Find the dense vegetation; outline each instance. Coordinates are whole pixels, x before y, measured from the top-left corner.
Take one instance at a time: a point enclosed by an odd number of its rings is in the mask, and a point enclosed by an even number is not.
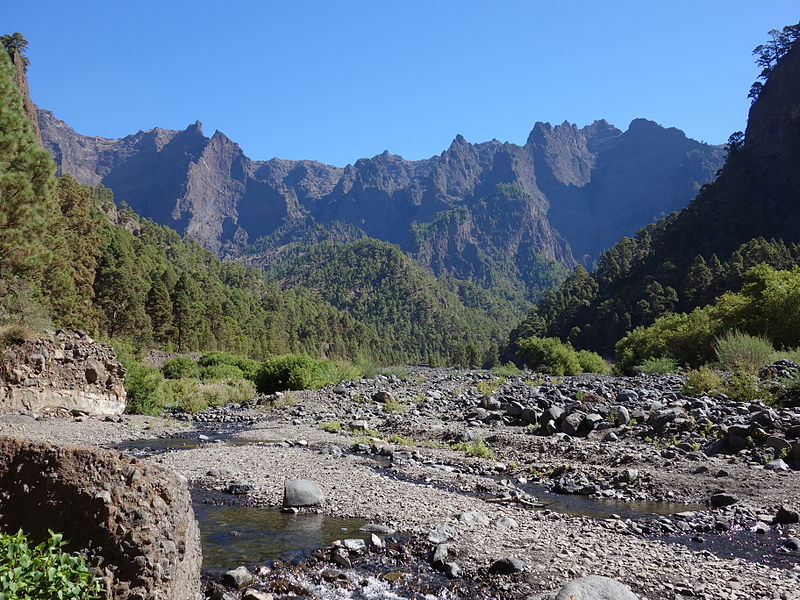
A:
[[[499,323],[510,322],[514,308],[473,284],[439,279],[427,272],[393,244],[368,238],[350,243],[322,242],[285,264],[282,270],[276,275],[284,288],[291,289],[299,287],[313,291],[331,304],[343,310],[378,334],[380,341],[376,346],[376,358],[386,363],[420,360],[436,364],[446,360],[457,364],[478,366],[496,363],[499,344],[507,333]]]
[[[619,341],[616,347],[619,369],[627,371],[651,358],[670,357],[683,364],[695,367],[721,358],[722,366],[753,371],[773,358],[773,345],[779,348],[788,349],[800,346],[800,267],[782,271],[761,264],[747,272],[744,285],[739,292],[725,292],[714,303],[687,313],[672,313],[659,317],[650,327],[637,327]],[[746,360],[747,354],[756,358]],[[739,357],[733,358],[734,350]]]

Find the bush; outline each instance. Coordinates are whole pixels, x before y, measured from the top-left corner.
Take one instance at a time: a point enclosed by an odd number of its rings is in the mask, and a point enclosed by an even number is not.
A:
[[[311,389],[315,389],[344,380],[358,378],[361,370],[354,366],[327,360],[320,360],[301,355],[287,354],[273,357],[266,360],[261,366],[255,378],[256,387],[259,393],[272,393],[277,391]]]
[[[253,383],[247,380],[241,379],[221,382],[201,384],[198,390],[200,399],[205,402],[208,406],[221,406],[231,403],[240,403],[245,402],[253,398],[255,394],[255,387]]]
[[[200,378],[205,381],[218,381],[232,379],[244,379],[244,373],[240,368],[232,364],[219,364],[201,367]]]
[[[686,376],[683,387],[683,393],[687,395],[714,394],[719,393],[723,387],[724,381],[721,375],[709,367],[704,365],[697,369],[689,371]]]
[[[648,358],[641,364],[636,366],[635,370],[642,374],[666,374],[676,372],[678,368],[678,363],[674,359],[667,357]]]
[[[732,399],[741,402],[752,402],[756,400],[771,400],[771,394],[765,389],[760,386],[757,377],[747,372],[742,371],[738,371],[730,376],[722,387],[722,392]]]
[[[202,367],[210,367],[224,365],[231,365],[237,367],[247,379],[254,380],[258,371],[260,366],[259,362],[246,357],[231,354],[226,352],[218,351],[211,351],[201,356],[197,363]]]
[[[491,368],[490,370],[492,374],[503,377],[516,376],[520,375],[521,371],[513,362],[509,361],[503,365],[497,365]]]
[[[180,356],[167,359],[161,367],[162,374],[168,379],[194,378],[198,377],[200,370],[197,363],[190,356]]]
[[[770,341],[765,338],[751,335],[734,330],[715,340],[714,347],[718,365],[722,369],[735,372],[742,371],[748,373],[755,373],[762,367],[772,363],[776,353]]]
[[[124,381],[124,387],[127,393],[126,413],[131,414],[156,415],[162,411],[162,402],[160,394],[160,387],[164,380],[162,374],[157,368],[143,364],[137,361],[122,362],[126,369],[126,373]]]
[[[100,598],[106,592],[100,582],[92,577],[83,559],[61,551],[66,544],[61,535],[50,531],[50,537],[44,542],[32,548],[21,530],[16,534],[12,535],[0,533],[0,597],[4,600],[87,600]]]
[[[24,342],[35,338],[36,334],[31,328],[24,324],[16,323],[0,326],[0,347],[3,347],[11,345],[20,344]]]
[[[582,372],[591,373],[598,373],[602,374],[608,372],[608,366],[603,358],[597,353],[586,350],[579,350],[576,354]]]
[[[519,355],[528,367],[536,371],[559,376],[577,374],[581,372],[581,367],[577,354],[569,343],[565,344],[556,338],[548,338],[530,337],[517,342]]]

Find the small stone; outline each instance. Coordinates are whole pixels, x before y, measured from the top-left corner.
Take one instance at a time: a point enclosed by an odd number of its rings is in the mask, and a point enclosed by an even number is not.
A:
[[[496,561],[490,566],[489,571],[490,574],[510,574],[522,571],[525,567],[525,563],[520,559],[513,556],[509,556]]]
[[[253,589],[254,588],[248,588],[244,593],[241,600],[275,600],[272,594]]]
[[[737,497],[731,494],[723,493],[718,493],[711,496],[709,500],[710,503],[713,508],[719,508],[729,506],[735,504],[739,501]]]
[[[377,391],[372,396],[372,400],[376,402],[383,403],[389,402],[393,399],[391,393],[384,391]]]
[[[369,523],[359,528],[359,531],[370,533],[374,533],[382,535],[391,535],[395,533],[395,530],[387,526],[373,523]]]
[[[780,506],[774,518],[774,522],[778,524],[791,524],[800,522],[800,513],[789,509],[784,506]]]
[[[237,568],[226,572],[222,578],[222,582],[230,588],[241,589],[251,584],[254,579],[251,573],[243,565]]]
[[[366,540],[362,539],[354,539],[350,538],[342,541],[343,547],[350,551],[355,552],[360,552],[366,548]]]
[[[441,570],[445,576],[452,579],[457,578],[461,575],[461,569],[456,563],[452,562],[444,563]]]
[[[337,548],[332,552],[331,559],[337,566],[346,569],[352,568],[352,563],[345,551],[341,548]]]
[[[767,463],[764,467],[767,470],[785,471],[789,470],[788,464],[782,459],[779,458],[774,460]]]
[[[395,582],[399,581],[404,578],[404,574],[399,572],[388,572],[381,575],[381,579],[391,582]]]

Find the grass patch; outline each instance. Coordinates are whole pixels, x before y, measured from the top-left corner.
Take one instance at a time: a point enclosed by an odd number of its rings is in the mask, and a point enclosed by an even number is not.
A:
[[[383,411],[389,413],[400,414],[405,413],[407,409],[406,405],[399,401],[393,398],[389,398],[383,405]]]
[[[451,447],[455,450],[463,451],[468,455],[474,457],[488,459],[492,459],[496,458],[495,454],[481,438],[476,438],[475,440],[468,442],[464,442],[453,444]]]
[[[338,421],[332,421],[328,422],[324,422],[319,424],[319,428],[324,431],[332,433],[339,433],[342,428],[342,423]]]
[[[4,347],[23,343],[36,337],[35,331],[27,325],[20,323],[10,323],[0,327],[0,347]]]
[[[485,381],[481,381],[476,384],[476,390],[483,396],[490,396],[496,393],[506,381],[506,377],[498,377]]]

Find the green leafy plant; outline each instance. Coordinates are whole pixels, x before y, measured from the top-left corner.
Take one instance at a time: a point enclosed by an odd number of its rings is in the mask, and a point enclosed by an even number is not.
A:
[[[757,378],[749,373],[744,371],[738,371],[727,378],[722,388],[722,392],[734,400],[741,402],[751,402],[757,400],[771,400],[771,395],[767,389],[760,386]]]
[[[358,378],[360,374],[358,367],[324,359],[314,359],[305,355],[287,354],[269,358],[263,362],[255,378],[257,390],[261,393],[272,393],[277,391],[311,389],[315,389],[345,380]]]
[[[161,368],[162,374],[168,379],[172,379],[191,378],[198,377],[200,370],[197,363],[190,356],[178,356],[166,360]]]
[[[716,339],[714,346],[715,353],[718,365],[725,370],[750,373],[755,373],[763,366],[771,363],[775,355],[775,350],[771,342],[766,338],[747,334],[734,330]]]
[[[635,370],[642,374],[667,374],[676,372],[678,368],[678,364],[677,361],[669,357],[655,357],[647,359],[635,367]]]
[[[521,370],[512,362],[510,361],[502,365],[496,365],[490,369],[491,373],[497,376],[504,377],[517,376],[521,374]]]
[[[0,531],[0,600],[88,600],[100,598],[105,591],[100,582],[91,576],[83,558],[66,553],[62,549],[67,543],[60,534],[49,531],[50,537],[32,548],[23,532],[19,530],[16,534],[5,534]]]
[[[319,428],[324,431],[332,433],[338,433],[342,428],[342,423],[338,421],[332,421],[328,422],[324,422],[319,424]]]
[[[234,364],[218,364],[216,365],[210,365],[202,367],[200,371],[200,378],[205,381],[215,381],[228,380],[243,379],[245,376],[242,370]]]
[[[576,354],[582,372],[603,374],[608,372],[608,365],[599,354],[586,350],[579,350]]]
[[[687,373],[683,386],[682,392],[687,395],[712,394],[719,393],[722,389],[724,381],[721,375],[709,367],[705,365],[697,369],[691,370]]]

